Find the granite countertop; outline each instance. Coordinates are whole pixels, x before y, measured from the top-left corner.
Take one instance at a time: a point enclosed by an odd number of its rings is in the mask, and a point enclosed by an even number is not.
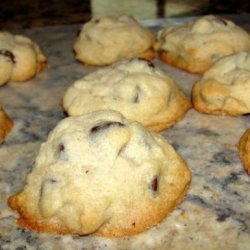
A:
[[[238,249],[249,249],[250,243],[250,194],[249,190],[250,178],[243,169],[238,154],[236,146],[241,135],[250,125],[250,116],[235,117],[221,116],[212,116],[201,114],[192,109],[186,114],[185,118],[172,127],[162,133],[182,156],[187,162],[193,174],[193,179],[185,200],[161,223],[145,232],[132,237],[114,238],[110,239],[92,236],[77,237],[35,233],[17,226],[15,222],[17,215],[6,204],[6,198],[23,187],[26,175],[30,170],[37,154],[41,143],[47,138],[48,133],[65,115],[60,104],[62,96],[66,88],[76,80],[97,68],[91,67],[86,67],[75,61],[72,49],[72,44],[80,25],[41,27],[27,30],[16,30],[12,33],[19,33],[27,35],[36,41],[43,49],[48,58],[48,67],[35,78],[25,83],[16,84],[10,83],[0,88],[0,100],[8,114],[13,118],[15,124],[5,143],[0,146],[0,249],[37,249],[41,250],[60,249],[141,249],[145,250],[174,249],[210,249],[225,249],[229,250]],[[192,85],[200,77],[163,64],[157,58],[154,63],[175,79],[189,97]],[[250,15],[233,16],[230,18],[250,32]],[[183,22],[184,19],[170,19],[153,22],[146,22],[155,33],[161,24],[174,21]]]

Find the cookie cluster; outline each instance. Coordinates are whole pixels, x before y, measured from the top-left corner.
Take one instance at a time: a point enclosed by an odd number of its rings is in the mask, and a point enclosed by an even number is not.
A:
[[[95,18],[83,25],[73,44],[76,59],[86,65],[103,66],[73,83],[65,92],[62,99],[63,108],[69,116],[61,121],[49,135],[47,141],[42,144],[33,168],[27,178],[26,185],[22,191],[10,197],[8,201],[10,207],[18,211],[20,215],[18,221],[19,225],[36,231],[78,235],[95,234],[108,237],[130,235],[141,232],[160,222],[181,202],[187,191],[191,180],[191,172],[185,162],[162,135],[155,133],[167,129],[183,118],[192,104],[197,111],[208,114],[237,116],[250,113],[250,35],[231,21],[211,16],[205,16],[185,25],[169,25],[159,30],[157,37],[130,16]],[[25,37],[2,32],[0,36],[0,85],[10,81],[24,81],[33,77],[44,68],[47,59],[36,43]],[[151,62],[157,54],[163,62],[192,73],[202,73],[200,80],[194,83],[190,101],[174,80]],[[239,144],[240,158],[249,173],[249,129],[241,138]],[[13,126],[10,119],[1,109],[0,116],[0,142]]]

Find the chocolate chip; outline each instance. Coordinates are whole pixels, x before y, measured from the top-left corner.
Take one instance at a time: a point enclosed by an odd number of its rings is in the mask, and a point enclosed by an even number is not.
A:
[[[138,58],[139,60],[147,62],[148,66],[152,68],[155,68],[155,64],[154,66],[153,62],[150,61],[143,58]]]
[[[156,175],[151,182],[151,187],[152,191],[157,192],[158,190],[158,178]]]
[[[137,92],[133,99],[133,103],[138,103],[139,101],[139,97],[138,92]]]
[[[1,49],[0,52],[0,54],[4,56],[9,58],[14,65],[15,62],[15,58],[14,54],[10,51],[9,50]]]
[[[46,179],[47,182],[52,183],[56,183],[57,181],[57,180],[50,178],[47,180]]]
[[[61,152],[65,150],[65,148],[64,144],[60,143],[59,146],[59,152]]]
[[[69,155],[67,153],[65,148],[65,144],[61,143],[59,143],[57,150],[57,156],[55,157],[58,157],[62,160],[67,161],[69,160]]]
[[[117,126],[121,127],[126,126],[123,123],[119,122],[107,121],[109,122],[106,122],[92,128],[91,128],[90,132],[92,133],[96,133],[107,129],[111,127],[112,126]]]
[[[141,90],[139,86],[136,86],[136,92],[134,97],[133,98],[132,102],[135,103],[139,103],[139,98],[140,100],[139,96],[139,92],[140,94]]]
[[[155,67],[153,63],[154,62],[148,61],[147,62],[148,66],[152,68],[154,68]]]
[[[217,18],[219,22],[226,26],[227,26],[227,22],[222,18]]]

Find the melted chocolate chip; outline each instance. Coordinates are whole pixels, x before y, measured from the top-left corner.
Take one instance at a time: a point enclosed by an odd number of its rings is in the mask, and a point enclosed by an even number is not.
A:
[[[121,127],[126,126],[123,123],[119,122],[107,121],[109,122],[106,122],[92,128],[91,128],[90,132],[92,133],[96,133],[107,129],[111,127],[112,126],[117,126]]]
[[[157,192],[158,190],[158,178],[156,175],[151,182],[151,187],[152,191]]]
[[[2,49],[0,50],[0,54],[4,56],[9,58],[14,65],[15,62],[15,57],[13,53],[11,51]]]

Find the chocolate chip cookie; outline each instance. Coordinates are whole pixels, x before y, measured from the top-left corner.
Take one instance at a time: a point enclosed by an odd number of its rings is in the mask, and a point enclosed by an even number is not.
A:
[[[137,22],[133,17],[124,15],[120,16],[105,16],[98,19],[94,19],[84,24],[81,29],[75,41],[73,46],[75,53],[76,59],[88,65],[95,65],[99,66],[108,65],[120,60],[123,59],[137,58],[137,57],[150,60],[154,58],[154,53],[153,46],[155,42],[155,39],[153,35],[148,29]]]
[[[202,77],[199,81],[194,84],[192,91],[192,100],[194,108],[198,111],[206,114],[229,115],[237,116],[250,113],[250,52],[240,52],[238,53],[224,57],[217,61]]]
[[[155,131],[161,131],[175,124],[178,120],[182,119],[191,105],[188,99],[177,85],[177,83],[152,63],[145,60],[135,59],[130,60],[124,60],[110,66],[101,68],[77,81],[67,89],[63,97],[63,107],[70,116],[75,116],[102,109],[109,110],[116,110],[122,113],[126,118],[138,121],[147,127]]]
[[[50,134],[46,142],[42,144],[34,166],[28,177],[23,191],[10,197],[8,201],[10,206],[19,212],[20,216],[18,222],[20,226],[32,229],[41,232],[50,232],[62,234],[69,234],[84,235],[93,233],[100,236],[115,237],[135,234],[144,231],[162,221],[168,213],[182,201],[191,180],[191,174],[185,162],[162,136],[146,129],[137,122],[127,120],[119,113],[115,111],[97,111],[81,116],[64,118]]]
[[[5,31],[1,31],[0,34],[0,86],[10,81],[17,82],[21,82],[26,81],[32,78],[45,67],[46,63],[46,58],[38,45],[33,41],[27,37],[20,35],[14,35],[10,33]]]

